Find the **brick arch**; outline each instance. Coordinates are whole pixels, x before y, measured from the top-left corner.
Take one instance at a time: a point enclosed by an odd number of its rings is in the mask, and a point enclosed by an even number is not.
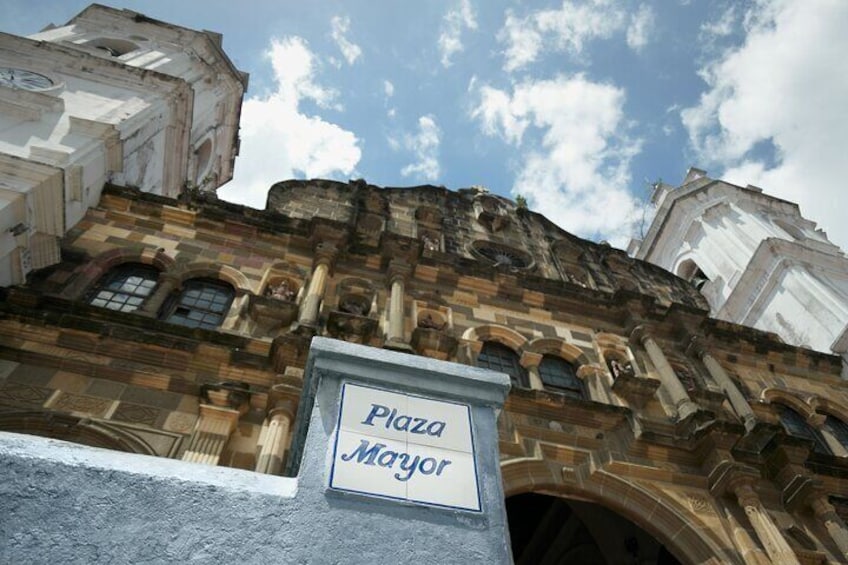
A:
[[[236,291],[250,292],[254,292],[253,285],[249,279],[239,271],[227,265],[222,265],[210,262],[205,262],[201,263],[192,263],[185,265],[171,273],[180,284],[190,279],[207,277],[220,280],[228,283],[232,285]]]
[[[685,563],[716,564],[740,562],[738,552],[721,541],[722,532],[714,532],[691,511],[669,496],[653,491],[649,491],[638,484],[606,471],[597,471],[577,483],[561,479],[561,464],[533,458],[510,459],[501,463],[504,493],[506,497],[527,493],[536,493],[591,502],[604,507],[629,520],[657,539]]]
[[[549,354],[560,357],[573,364],[578,366],[590,364],[590,361],[582,350],[560,338],[538,338],[529,342],[525,348],[526,351],[537,353],[542,355]]]
[[[481,344],[486,341],[494,341],[510,347],[519,355],[522,353],[528,342],[527,338],[515,331],[504,326],[492,324],[470,328],[463,333],[462,339],[468,342],[478,342]]]
[[[162,249],[155,250],[148,248],[116,248],[99,254],[76,269],[74,281],[62,293],[65,298],[80,299],[88,289],[113,268],[125,263],[139,263],[153,266],[161,272],[166,272],[173,268],[175,260]]]

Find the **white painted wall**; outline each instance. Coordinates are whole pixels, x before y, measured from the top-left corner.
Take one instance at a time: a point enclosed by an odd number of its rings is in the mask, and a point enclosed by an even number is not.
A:
[[[848,259],[813,222],[802,217],[797,205],[771,197],[754,187],[743,188],[690,172],[683,184],[676,188],[663,185],[656,195],[658,210],[645,239],[632,246],[637,257],[652,262],[677,274],[685,273],[687,261],[694,261],[710,281],[701,288],[715,317],[776,333],[788,343],[827,352],[846,353],[833,344],[845,332],[848,321]]]

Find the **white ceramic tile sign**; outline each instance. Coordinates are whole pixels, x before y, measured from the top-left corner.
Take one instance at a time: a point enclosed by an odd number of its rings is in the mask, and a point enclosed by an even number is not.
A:
[[[333,460],[329,486],[334,489],[479,512],[481,508],[469,405],[436,400],[346,382],[342,389],[339,424],[333,450]]]

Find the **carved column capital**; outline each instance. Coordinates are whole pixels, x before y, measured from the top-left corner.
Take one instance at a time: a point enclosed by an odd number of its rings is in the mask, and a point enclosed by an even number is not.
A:
[[[402,259],[394,259],[390,261],[387,272],[387,281],[390,287],[396,280],[404,284],[406,282],[412,273],[412,266],[406,261]]]
[[[700,336],[693,336],[689,342],[686,349],[686,354],[699,360],[709,355],[705,347],[704,339]]]
[[[330,242],[323,241],[316,244],[314,250],[314,263],[316,267],[320,265],[325,265],[331,268],[338,254],[338,249],[336,245]]]
[[[585,364],[579,367],[576,373],[577,377],[585,381],[589,377],[596,376],[594,377],[599,377],[605,374],[605,370],[596,365]]]
[[[519,362],[522,367],[526,369],[537,368],[543,359],[543,355],[539,353],[527,351],[523,351],[521,355]]]
[[[644,325],[640,324],[635,327],[631,332],[629,337],[629,341],[644,345],[645,340],[650,339],[650,335],[647,331],[647,329]]]

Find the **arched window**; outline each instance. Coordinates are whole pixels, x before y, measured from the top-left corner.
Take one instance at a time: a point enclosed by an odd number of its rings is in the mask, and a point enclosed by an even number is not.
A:
[[[235,294],[233,287],[222,281],[211,279],[191,279],[183,283],[182,290],[172,300],[164,316],[165,321],[193,328],[200,328],[213,329],[220,326],[227,314]]]
[[[539,374],[543,384],[547,388],[559,391],[570,397],[581,399],[585,398],[585,394],[582,381],[577,377],[574,365],[559,357],[551,355],[544,355],[539,367]]]
[[[819,432],[811,427],[799,413],[789,407],[781,406],[780,419],[782,425],[787,433],[792,436],[808,440],[813,442],[815,452],[829,455],[833,454]]]
[[[89,304],[121,312],[131,312],[139,309],[146,299],[154,292],[159,276],[159,271],[153,266],[137,263],[124,263],[112,269],[101,277],[88,299]]]
[[[827,431],[833,436],[842,447],[848,450],[848,424],[833,416],[827,414],[823,427]]]
[[[482,349],[477,359],[477,366],[499,372],[506,373],[510,378],[513,385],[528,388],[526,371],[520,365],[518,355],[510,348],[497,342],[491,341],[486,341],[483,345]]]

